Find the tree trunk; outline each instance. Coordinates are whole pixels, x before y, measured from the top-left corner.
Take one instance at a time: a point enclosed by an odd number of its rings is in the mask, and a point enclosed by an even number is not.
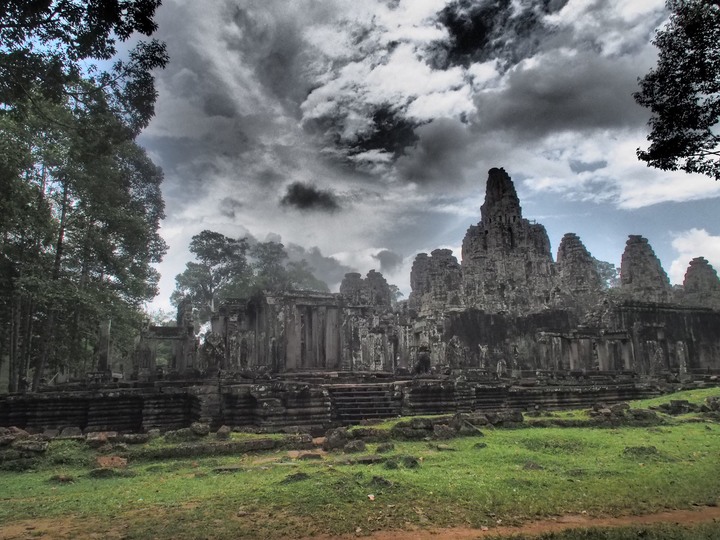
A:
[[[19,344],[21,324],[20,296],[14,295],[12,299],[10,325],[9,369],[9,392],[18,392],[20,385],[19,352]]]
[[[50,300],[48,304],[48,314],[44,327],[40,353],[35,368],[32,387],[33,391],[37,391],[44,373],[50,350],[52,349],[55,321],[55,312],[54,301]],[[64,238],[67,216],[69,193],[69,187],[66,180],[63,185],[63,194],[59,227],[58,236],[55,248],[55,257],[51,279],[54,283],[59,280],[60,276],[61,267],[64,244]]]

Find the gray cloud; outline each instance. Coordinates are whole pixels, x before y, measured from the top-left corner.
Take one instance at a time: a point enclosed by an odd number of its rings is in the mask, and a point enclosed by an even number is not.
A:
[[[402,265],[404,259],[402,255],[389,250],[383,250],[372,256],[380,262],[380,272],[392,272]]]
[[[213,2],[165,1],[159,12],[159,38],[167,40],[172,62],[159,75],[157,116],[140,140],[165,172],[164,194],[168,217],[163,226],[171,247],[168,258],[175,265],[192,235],[206,227],[233,236],[242,228],[262,239],[272,230],[297,247],[328,283],[337,283],[351,266],[365,273],[384,251],[409,254],[459,244],[468,224],[476,222],[487,169],[504,166],[530,197],[550,192],[557,200],[605,201],[606,206],[629,200],[636,206],[686,196],[674,194],[670,181],[655,183],[655,199],[648,199],[656,173],[634,163],[634,149],[643,143],[646,115],[631,99],[637,80],[656,60],[649,39],[664,14],[662,2],[566,2],[562,0],[441,0],[432,3],[413,0],[266,0],[217,0]],[[162,269],[170,290],[180,268]],[[699,198],[705,192],[698,182],[688,196]],[[285,200],[286,212],[278,211],[279,199]]]
[[[305,260],[313,269],[314,275],[329,285],[332,290],[336,289],[346,273],[357,271],[349,266],[341,264],[337,259],[323,255],[318,247],[312,247],[308,249],[296,244],[290,243],[285,247],[290,261],[298,261]]]
[[[231,197],[225,197],[220,201],[219,206],[219,210],[221,214],[227,217],[232,218],[236,218],[236,211],[242,208],[243,206],[242,202],[238,201],[238,200]]]
[[[422,183],[437,182],[449,182],[458,181],[462,176],[463,168],[469,160],[465,152],[472,139],[466,125],[458,120],[446,118],[440,118],[417,128],[415,132],[418,138],[418,143],[397,161],[397,167],[401,177],[409,181]]]
[[[636,104],[631,96],[637,88],[636,76],[638,69],[636,61],[632,58],[608,58],[585,52],[568,56],[561,54],[550,54],[526,69],[519,67],[507,76],[507,86],[500,90],[481,94],[475,97],[478,109],[477,122],[481,131],[499,130],[512,132],[520,138],[534,138],[562,131],[583,131],[598,129],[636,127],[644,125],[648,119],[648,112]]]
[[[458,65],[467,66],[474,62],[482,62],[495,57],[503,57],[503,64],[510,65],[530,56],[537,51],[541,37],[548,33],[550,29],[543,20],[544,16],[561,10],[568,0],[544,0],[527,3],[516,3],[511,0],[485,1],[464,0],[454,0],[439,12],[438,20],[448,31],[449,39],[435,43],[432,49],[432,62],[439,67]]]
[[[334,212],[339,210],[340,208],[337,198],[331,191],[319,189],[313,185],[299,182],[295,182],[287,186],[287,191],[280,201],[283,206],[290,206],[305,211],[315,211]]]

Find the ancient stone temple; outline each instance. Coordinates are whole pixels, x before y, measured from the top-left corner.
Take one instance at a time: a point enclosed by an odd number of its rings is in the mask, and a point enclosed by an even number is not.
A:
[[[229,371],[277,373],[331,372],[352,373],[464,373],[474,370],[493,375],[567,371],[630,372],[655,376],[685,370],[720,369],[720,313],[714,309],[720,288],[716,272],[703,258],[692,261],[683,290],[673,291],[667,276],[645,237],[629,235],[620,270],[620,286],[610,289],[600,275],[598,263],[575,233],[564,234],[554,261],[546,228],[523,217],[514,183],[504,169],[490,169],[479,223],[469,228],[463,242],[462,263],[446,248],[416,255],[410,278],[412,291],[407,302],[394,305],[386,279],[378,272],[346,274],[337,294],[298,292],[270,294],[225,303],[213,319],[212,332],[206,342],[214,343],[215,357],[206,354],[205,366]]]
[[[168,429],[201,420],[220,425],[319,430],[327,426],[398,415],[518,408],[578,406],[649,396],[682,383],[717,384],[720,376],[720,280],[709,262],[701,257],[691,260],[682,286],[673,287],[647,239],[630,234],[622,257],[619,286],[610,288],[599,272],[599,263],[574,232],[563,235],[554,261],[545,227],[524,217],[514,184],[504,169],[490,169],[478,224],[470,226],[463,241],[461,262],[448,248],[417,254],[411,270],[411,294],[406,302],[395,302],[389,284],[379,272],[347,273],[337,294],[302,291],[267,292],[224,302],[213,316],[201,347],[197,342],[189,304],[181,305],[176,328],[146,326],[137,347],[134,380],[109,388],[92,388],[67,394],[61,390],[0,398],[0,425],[63,427],[67,422],[85,428],[142,430],[157,427]],[[155,343],[170,340],[175,350],[169,373],[155,373]]]

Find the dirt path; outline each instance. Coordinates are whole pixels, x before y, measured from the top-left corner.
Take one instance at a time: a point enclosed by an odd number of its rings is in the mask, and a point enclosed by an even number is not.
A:
[[[473,540],[493,536],[510,536],[520,534],[537,535],[548,532],[558,532],[569,529],[593,527],[616,527],[662,523],[693,524],[720,520],[720,506],[703,506],[688,510],[674,510],[638,516],[606,517],[599,518],[582,515],[567,515],[551,519],[524,523],[519,526],[499,526],[488,529],[461,528],[397,530],[378,531],[368,534],[363,529],[354,534],[335,536],[321,535],[304,540],[356,540],[360,538],[371,540]],[[0,526],[0,540],[59,539],[95,538],[105,540],[125,538],[123,526],[99,533],[90,533],[94,528],[91,520],[78,521],[75,517],[59,517],[51,519],[41,519],[22,521]],[[95,530],[104,530],[101,525]]]
[[[524,523],[519,526],[500,526],[488,529],[462,528],[430,529],[419,529],[408,531],[379,531],[366,535],[362,530],[357,533],[339,536],[314,536],[312,540],[345,540],[361,538],[372,540],[473,540],[491,536],[510,536],[519,534],[534,535],[550,532],[558,532],[570,529],[594,527],[615,527],[664,523],[681,524],[693,524],[720,520],[720,506],[703,506],[688,510],[674,510],[644,515],[600,518],[581,515],[567,515],[551,519]]]

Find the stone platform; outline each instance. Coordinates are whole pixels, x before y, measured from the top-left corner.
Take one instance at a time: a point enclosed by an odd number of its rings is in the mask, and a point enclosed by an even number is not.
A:
[[[133,385],[0,396],[0,426],[14,426],[39,430],[77,427],[85,431],[143,432],[151,429],[170,430],[188,426],[195,421],[208,422],[214,429],[222,425],[266,431],[296,430],[318,432],[332,426],[354,424],[391,417],[478,411],[529,410],[554,410],[589,407],[598,402],[607,404],[650,397],[681,389],[680,383],[638,378],[627,372],[566,374],[560,378],[551,373],[511,379],[498,379],[482,376],[456,378],[437,376],[421,377],[363,376],[289,378],[249,381],[219,379],[199,381],[159,381],[151,385]],[[714,384],[718,381],[700,382],[701,376],[694,382],[686,381],[682,388]]]

